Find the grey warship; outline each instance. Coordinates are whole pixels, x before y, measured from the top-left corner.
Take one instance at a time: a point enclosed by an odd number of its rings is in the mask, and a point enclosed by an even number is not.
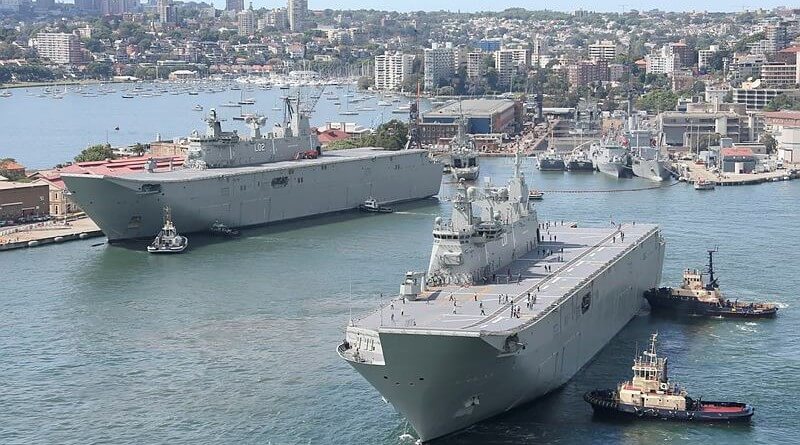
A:
[[[438,438],[531,401],[563,385],[610,341],[641,308],[643,292],[660,282],[665,246],[658,226],[646,224],[625,224],[599,228],[578,228],[576,224],[539,222],[519,166],[518,153],[513,177],[507,187],[466,188],[462,182],[454,199],[451,221],[436,217],[433,228],[433,248],[427,272],[406,272],[399,294],[379,310],[349,322],[337,352],[381,394],[413,426],[422,442]]]
[[[371,196],[386,204],[425,198],[438,194],[443,167],[429,157],[427,150],[412,148],[393,150],[377,148],[358,148],[323,152],[315,132],[310,129],[307,113],[300,111],[300,98],[286,98],[283,121],[275,124],[271,131],[262,135],[263,118],[249,117],[247,121],[252,131],[250,138],[240,137],[236,132],[223,131],[220,120],[212,109],[206,120],[208,127],[205,135],[194,133],[190,138],[185,167],[161,172],[153,161],[145,171],[124,176],[68,174],[62,176],[72,196],[80,206],[99,226],[111,242],[153,236],[160,229],[162,208],[170,206],[174,222],[185,232],[207,231],[216,223],[231,227],[246,227],[334,212],[355,209]]]

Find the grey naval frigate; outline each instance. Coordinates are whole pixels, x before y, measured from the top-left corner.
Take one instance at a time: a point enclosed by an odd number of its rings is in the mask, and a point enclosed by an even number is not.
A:
[[[441,437],[531,401],[563,385],[610,341],[643,306],[642,293],[660,282],[665,245],[657,226],[646,224],[616,224],[600,228],[578,228],[576,224],[540,222],[528,197],[528,190],[516,158],[514,175],[506,187],[466,188],[462,182],[454,199],[451,221],[436,218],[433,229],[433,248],[427,272],[407,272],[398,296],[378,310],[363,317],[351,319],[337,353],[352,366],[413,426],[422,441]]]
[[[269,132],[261,134],[264,118],[253,117],[247,118],[252,130],[251,138],[240,137],[236,132],[222,131],[220,120],[212,109],[207,119],[208,128],[205,136],[195,132],[190,138],[185,167],[160,171],[152,160],[145,171],[123,176],[72,174],[62,175],[68,189],[81,208],[93,219],[111,241],[155,236],[161,226],[161,211],[166,205],[171,208],[173,221],[184,232],[205,231],[220,223],[228,227],[252,226],[356,208],[371,196],[383,204],[427,198],[438,193],[441,181],[442,167],[423,149],[388,150],[377,148],[359,148],[322,152],[316,133],[310,129],[307,115],[299,109],[299,98],[286,98],[284,119]]]

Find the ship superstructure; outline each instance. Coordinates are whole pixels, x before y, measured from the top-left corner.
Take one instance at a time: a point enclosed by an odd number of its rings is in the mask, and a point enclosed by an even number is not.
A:
[[[596,170],[616,178],[630,177],[631,173],[629,167],[629,156],[628,152],[623,146],[609,142],[594,143],[590,148],[590,154]]]
[[[466,122],[463,117],[458,120],[458,128],[457,133],[450,145],[449,162],[451,172],[457,180],[463,179],[471,181],[477,179],[480,171],[479,160],[479,155],[475,147],[474,140],[466,133]]]
[[[639,128],[638,121],[633,117],[629,117],[629,125],[626,137],[631,155],[631,168],[634,175],[643,178],[658,182],[667,180],[672,176],[668,166],[668,160],[662,156],[660,148],[653,137],[653,132],[645,128]]]
[[[568,381],[637,313],[642,304],[642,293],[660,281],[665,245],[656,226],[645,224],[625,224],[604,228],[578,228],[576,224],[538,221],[517,156],[513,177],[506,187],[459,187],[453,202],[452,219],[435,218],[433,233],[433,247],[427,272],[407,272],[399,295],[376,312],[350,321],[338,353],[349,363],[413,426],[422,441],[443,436],[542,396]]]
[[[82,209],[98,224],[110,241],[154,236],[161,226],[161,210],[165,205],[171,208],[173,221],[186,233],[209,230],[216,222],[229,227],[252,226],[356,208],[370,197],[389,203],[425,198],[437,194],[441,181],[441,164],[430,159],[427,151],[421,149],[389,150],[378,148],[357,148],[323,153],[315,132],[310,128],[307,115],[299,109],[299,98],[286,98],[283,121],[275,124],[270,132],[262,133],[263,118],[254,116],[247,119],[252,131],[250,137],[241,137],[234,131],[223,131],[220,120],[213,109],[206,118],[207,130],[204,135],[194,133],[190,138],[185,168],[162,170],[152,160],[145,171],[124,176],[67,174],[62,175],[69,190]]]

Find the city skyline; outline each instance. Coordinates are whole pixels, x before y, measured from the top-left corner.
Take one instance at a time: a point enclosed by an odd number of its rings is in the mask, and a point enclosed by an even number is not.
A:
[[[470,0],[457,3],[445,0],[427,1],[423,0],[399,1],[387,1],[376,7],[373,3],[362,0],[346,0],[338,2],[334,5],[329,2],[320,0],[312,0],[307,3],[310,10],[332,9],[337,10],[380,10],[402,12],[420,11],[429,12],[435,11],[466,12],[496,12],[511,8],[520,8],[528,10],[551,10],[563,12],[569,12],[579,9],[601,13],[626,11],[636,9],[641,11],[657,9],[670,12],[706,11],[711,12],[739,12],[744,10],[769,9],[784,7],[790,8],[789,3],[782,1],[751,2],[716,0],[705,2],[700,9],[697,3],[690,0],[679,0],[666,4],[658,1],[636,2],[627,2],[620,0],[593,2],[587,0],[576,2],[559,0],[540,5],[520,0],[509,0],[498,2],[492,2],[490,9],[485,2]],[[252,1],[254,8],[267,8],[286,7],[287,1]],[[218,9],[224,9],[224,0],[211,1]]]

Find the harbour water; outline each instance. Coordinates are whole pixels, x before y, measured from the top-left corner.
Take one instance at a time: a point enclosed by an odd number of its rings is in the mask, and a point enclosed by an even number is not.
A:
[[[225,129],[237,129],[243,135],[250,134],[245,122],[231,120],[241,113],[259,113],[267,117],[266,127],[282,122],[281,96],[297,94],[298,88],[282,89],[277,87],[267,90],[231,82],[225,82],[203,87],[191,87],[200,93],[192,96],[182,91],[190,87],[179,84],[140,84],[150,92],[130,99],[121,98],[123,94],[133,94],[134,84],[86,85],[81,87],[69,86],[63,98],[56,100],[41,87],[14,89],[12,97],[0,98],[0,121],[7,130],[0,145],[0,158],[11,157],[31,168],[46,168],[71,160],[87,145],[109,142],[113,147],[155,141],[158,133],[163,140],[188,136],[194,128],[204,132],[205,125],[202,119],[211,108],[215,108],[224,122]],[[408,104],[408,99],[404,98],[387,106],[378,106],[381,97],[356,92],[354,85],[340,86],[327,86],[323,92],[334,92],[339,99],[339,106],[317,87],[301,87],[301,99],[309,105],[314,100],[311,96],[321,93],[310,119],[311,126],[320,126],[328,122],[353,122],[366,127],[374,127],[392,119],[408,120],[407,114],[394,114],[393,110]],[[240,107],[223,107],[222,104],[235,103],[244,98],[255,98],[256,104]],[[340,115],[339,111],[354,112],[361,108],[370,109],[354,115]],[[363,101],[351,104],[347,101],[363,96]],[[424,111],[430,104],[423,100],[420,106]],[[201,105],[204,111],[194,111],[195,105]],[[52,87],[54,91],[64,91],[62,87]],[[230,90],[235,84],[243,90]],[[103,90],[113,90],[113,93],[101,94]]]
[[[395,294],[405,270],[425,270],[430,252],[433,217],[448,213],[449,202],[433,199],[400,206],[394,214],[365,216],[354,212],[248,230],[239,239],[223,241],[192,236],[192,249],[182,256],[149,256],[140,245],[109,246],[90,240],[0,254],[0,269],[5,289],[0,307],[0,444],[100,443],[404,444],[405,421],[334,352],[350,315],[376,309],[381,294]],[[438,442],[447,444],[696,443],[763,444],[800,442],[795,396],[800,392],[800,339],[796,298],[800,243],[796,231],[800,182],[792,181],[700,193],[683,184],[636,192],[566,194],[549,192],[537,206],[541,219],[607,225],[612,220],[659,222],[668,241],[663,283],[678,284],[683,267],[704,265],[706,248],[719,246],[716,268],[723,288],[731,297],[773,300],[785,305],[776,320],[746,321],[657,318],[646,313],[636,318],[582,371],[562,389],[538,401]],[[702,399],[742,400],[756,405],[752,425],[732,426],[660,423],[611,423],[596,421],[580,396],[589,389],[612,386],[629,376],[636,345],[642,345],[652,331],[659,331],[660,348],[670,359],[672,377]],[[618,181],[601,174],[540,173],[529,160],[524,168],[532,187],[544,190],[601,190],[646,187],[652,183],[637,179]],[[480,174],[502,185],[511,172],[510,159],[484,159]],[[454,184],[446,182],[441,196],[451,196]]]
[[[4,285],[0,315],[0,443],[142,443],[401,444],[406,423],[334,352],[350,315],[377,309],[381,294],[395,294],[405,270],[425,270],[430,253],[433,217],[449,214],[447,199],[401,205],[395,214],[372,216],[349,213],[249,230],[240,239],[224,241],[193,236],[188,254],[158,258],[143,251],[144,245],[100,246],[97,239],[0,254],[0,272]],[[800,211],[800,182],[794,181],[698,192],[683,184],[636,192],[596,193],[548,193],[537,206],[541,220],[579,220],[581,224],[606,225],[613,221],[646,221],[661,224],[668,243],[663,284],[678,284],[683,267],[704,265],[706,248],[720,246],[717,268],[723,288],[730,296],[778,301],[785,306],[774,321],[672,320],[643,315],[633,320],[594,361],[561,390],[541,400],[439,442],[456,444],[513,443],[800,443],[795,397],[800,387],[794,376],[800,369],[796,279],[800,248],[796,227]],[[240,91],[121,99],[121,85],[115,93],[88,98],[72,92],[60,100],[35,97],[42,89],[15,90],[13,97],[0,100],[0,118],[9,129],[0,145],[0,157],[13,157],[30,167],[46,167],[71,159],[83,146],[108,140],[115,145],[186,135],[203,124],[193,105],[219,109],[230,125],[245,131],[242,123],[229,120],[239,109],[218,106],[240,98]],[[745,400],[757,406],[750,426],[713,426],[659,423],[617,424],[594,421],[581,393],[627,379],[635,347],[657,329],[663,353],[671,359],[671,374],[702,399]],[[545,191],[631,189],[653,185],[640,179],[618,181],[601,174],[541,173],[530,159],[524,168],[531,186]],[[311,124],[346,121],[372,126],[398,116],[390,111],[403,103],[377,108],[375,98],[348,107],[374,107],[377,111],[342,117],[323,95]],[[482,159],[481,175],[503,185],[511,172],[510,159]],[[275,123],[271,108],[282,90],[244,92]],[[444,176],[443,197],[451,196],[454,185]]]

